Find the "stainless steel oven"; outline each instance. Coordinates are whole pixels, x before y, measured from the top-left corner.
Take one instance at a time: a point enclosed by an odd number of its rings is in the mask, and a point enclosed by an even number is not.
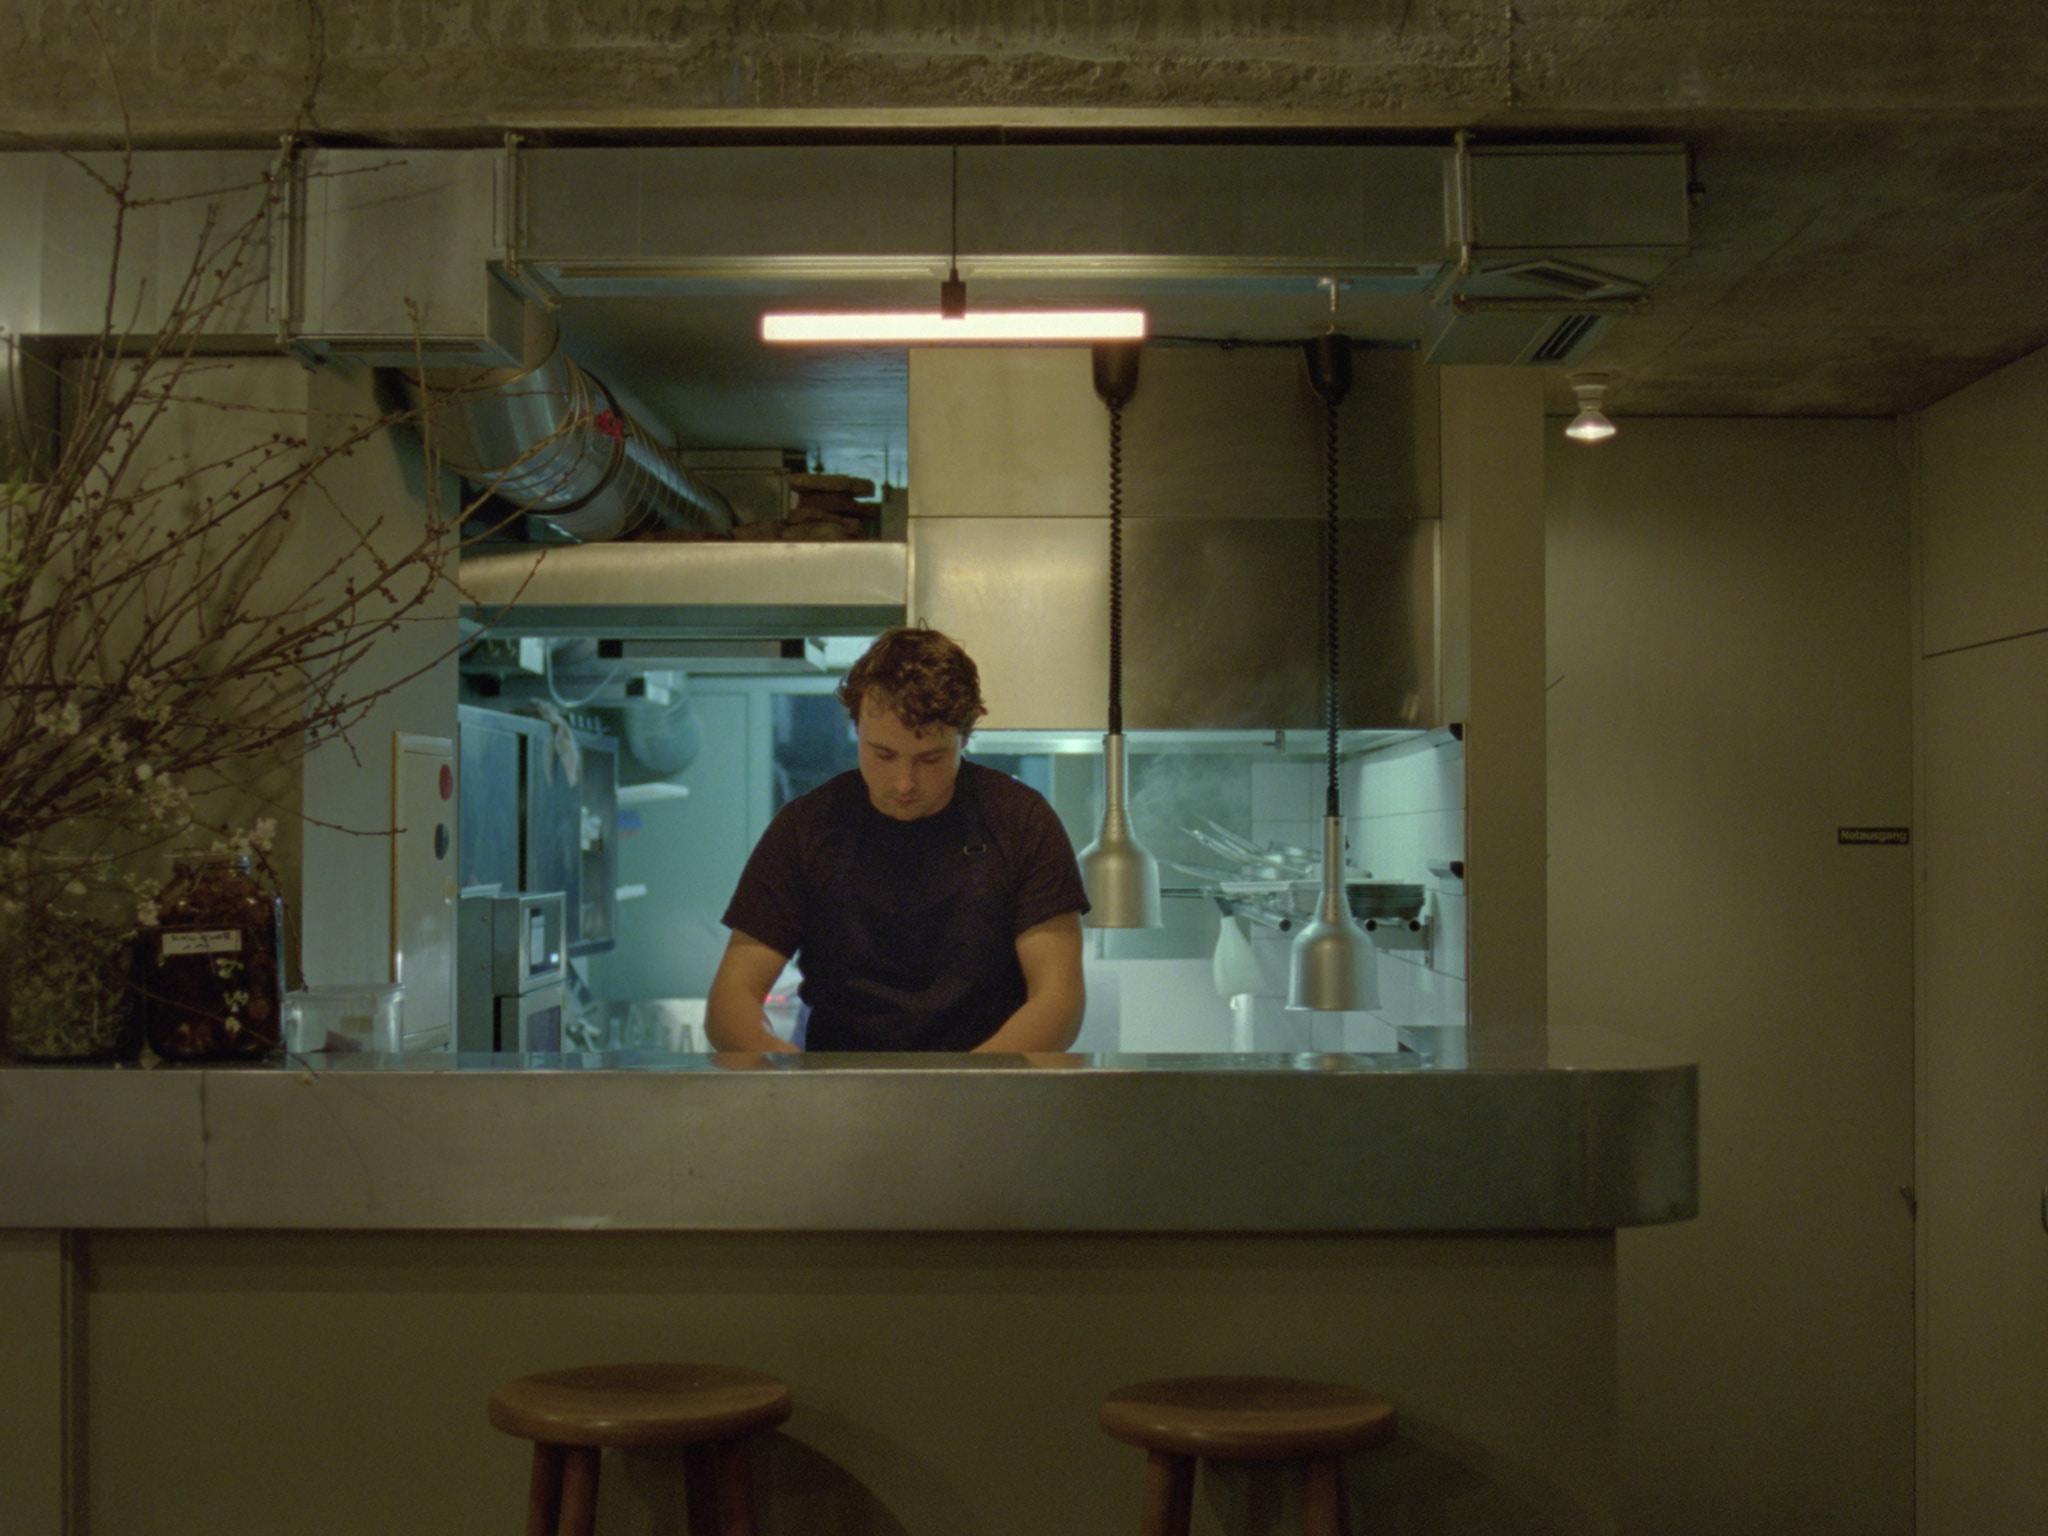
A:
[[[461,1052],[524,1051],[560,1051],[563,1013],[566,999],[566,893],[504,893],[494,886],[465,890],[458,911],[457,1050]]]

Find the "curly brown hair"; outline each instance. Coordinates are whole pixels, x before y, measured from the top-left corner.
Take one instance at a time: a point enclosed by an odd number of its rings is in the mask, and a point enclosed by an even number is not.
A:
[[[925,627],[897,627],[886,630],[851,668],[836,693],[857,725],[863,701],[870,692],[913,733],[937,726],[958,729],[963,742],[986,710],[980,690],[978,668],[962,647],[943,633]]]

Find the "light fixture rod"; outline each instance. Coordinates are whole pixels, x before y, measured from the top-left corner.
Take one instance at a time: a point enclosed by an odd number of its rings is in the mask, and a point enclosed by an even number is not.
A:
[[[948,276],[941,286],[941,316],[948,319],[963,319],[966,313],[966,285],[960,280],[957,267],[958,239],[958,143],[951,146],[951,175],[949,209],[949,255]]]
[[[1352,376],[1349,340],[1334,331],[1311,339],[1304,348],[1312,384],[1325,406],[1326,515],[1324,544],[1326,787],[1321,889],[1316,918],[1294,941],[1290,955],[1288,1007],[1337,1013],[1378,1007],[1373,943],[1352,917],[1345,899],[1343,873],[1344,839],[1339,780],[1340,673],[1339,408],[1350,387]]]
[[[1157,928],[1163,923],[1158,862],[1137,842],[1126,812],[1126,764],[1121,707],[1122,675],[1122,409],[1136,391],[1141,350],[1137,345],[1095,346],[1092,359],[1094,387],[1109,409],[1109,679],[1108,728],[1104,740],[1105,804],[1103,824],[1097,840],[1079,854],[1079,866],[1090,901],[1089,926],[1104,928]]]
[[[1349,338],[1332,331],[1311,340],[1305,347],[1312,385],[1325,404],[1326,513],[1324,535],[1325,639],[1326,817],[1341,815],[1338,775],[1340,618],[1339,409],[1353,382]]]
[[[1122,564],[1122,409],[1135,392],[1140,358],[1139,347],[1097,345],[1092,352],[1093,385],[1109,409],[1109,472],[1108,476],[1109,544],[1109,665],[1108,733],[1121,736],[1123,568]]]

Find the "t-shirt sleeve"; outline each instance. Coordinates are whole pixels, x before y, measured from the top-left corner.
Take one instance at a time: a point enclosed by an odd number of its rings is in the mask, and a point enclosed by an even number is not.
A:
[[[787,957],[797,953],[803,926],[803,868],[801,827],[790,806],[785,806],[772,820],[751,853],[722,920],[728,928],[744,933]]]
[[[1028,792],[1024,804],[1019,841],[1018,879],[1014,931],[1017,935],[1040,923],[1069,912],[1086,913],[1090,908],[1070,838],[1049,804],[1036,792]]]

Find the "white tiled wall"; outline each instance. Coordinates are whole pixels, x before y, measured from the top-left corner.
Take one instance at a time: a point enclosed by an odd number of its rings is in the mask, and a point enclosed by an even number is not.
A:
[[[1425,888],[1426,944],[1411,948],[1382,947],[1380,958],[1381,1017],[1401,1031],[1428,1031],[1410,1043],[1452,1048],[1445,1030],[1462,1030],[1466,1020],[1466,900],[1463,879],[1432,873],[1430,865],[1463,861],[1465,796],[1463,744],[1443,732],[1364,755],[1349,764],[1345,791],[1349,866],[1380,879],[1421,885]]]
[[[1379,1052],[1396,1050],[1398,1042],[1384,1020],[1372,1013],[1291,1012],[1283,1004],[1293,936],[1248,924],[1247,935],[1271,993],[1251,996],[1234,1005],[1233,1029],[1237,1049],[1264,1052],[1338,1051]],[[1321,762],[1279,761],[1252,764],[1252,840],[1293,845],[1320,857],[1326,769]]]
[[[1219,978],[1217,918],[1206,899],[1194,927],[1170,918],[1168,944],[1146,934],[1147,949],[1134,952],[1128,936],[1094,931],[1088,965],[1089,1004],[1078,1049],[1085,1051],[1279,1053],[1320,1052],[1391,1053],[1406,1046],[1455,1064],[1463,1059],[1466,1006],[1465,897],[1462,880],[1430,874],[1428,863],[1462,861],[1464,854],[1464,766],[1462,745],[1446,733],[1432,733],[1352,760],[1341,769],[1349,872],[1425,887],[1425,934],[1376,935],[1378,1008],[1348,1013],[1295,1012],[1285,1007],[1293,935],[1231,917],[1248,943],[1252,970],[1233,983]],[[1248,773],[1252,841],[1292,845],[1320,860],[1327,770],[1321,761],[1220,759],[1232,773]]]
[[[1465,1022],[1465,899],[1462,880],[1430,874],[1430,861],[1447,863],[1464,857],[1464,766],[1462,744],[1440,733],[1371,753],[1346,765],[1341,788],[1346,817],[1347,868],[1379,879],[1424,885],[1428,923],[1425,946],[1379,948],[1379,1008],[1370,1013],[1341,1016],[1287,1013],[1275,999],[1256,999],[1256,1049],[1391,1050],[1400,1032],[1419,1031],[1408,1042],[1429,1049],[1457,1049],[1444,1030],[1461,1030]],[[1253,840],[1289,843],[1319,852],[1326,768],[1316,762],[1259,762],[1252,767]],[[1259,929],[1249,936],[1262,964],[1271,959],[1284,977],[1289,937]]]

